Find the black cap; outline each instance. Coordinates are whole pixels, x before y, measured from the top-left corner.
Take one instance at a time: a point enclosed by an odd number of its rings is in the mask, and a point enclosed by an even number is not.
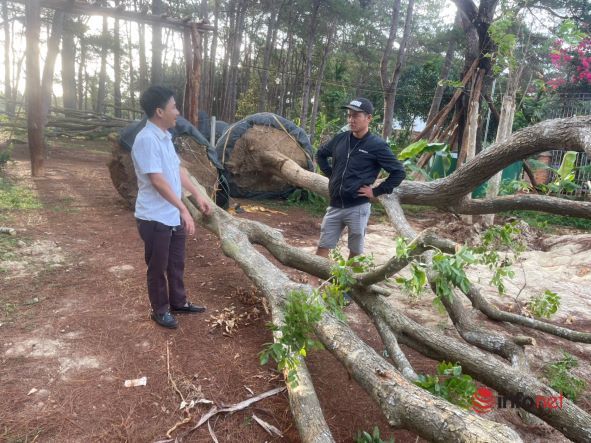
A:
[[[368,114],[372,115],[374,110],[373,104],[367,99],[362,97],[359,97],[354,99],[347,105],[340,107],[343,109],[348,109],[359,112],[364,112]]]

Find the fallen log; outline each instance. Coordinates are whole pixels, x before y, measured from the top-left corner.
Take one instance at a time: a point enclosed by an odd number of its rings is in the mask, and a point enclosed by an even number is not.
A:
[[[352,376],[377,402],[392,425],[411,430],[428,439],[435,441],[496,441],[516,442],[521,441],[518,435],[508,427],[484,419],[434,396],[411,383],[399,372],[359,339],[352,330],[329,313],[325,313],[321,321],[315,324],[316,334],[325,346],[347,369]],[[292,290],[312,291],[312,287],[291,281],[287,276],[252,245],[249,234],[255,232],[259,241],[269,238],[281,239],[280,233],[259,223],[238,219],[217,208],[211,217],[203,218],[189,198],[184,200],[195,220],[219,237],[223,252],[236,261],[246,274],[279,312],[273,317],[276,322],[288,293]],[[302,392],[313,392],[312,386],[307,384],[300,390],[292,390],[288,384],[291,405],[299,405],[298,409],[292,411],[303,442],[316,441],[319,429],[322,436],[328,428],[317,424],[310,426],[309,402],[301,398]],[[314,435],[309,434],[310,429],[315,430]],[[261,232],[267,233],[261,237]]]
[[[386,265],[358,277],[352,287],[354,298],[374,322],[400,371],[362,342],[348,326],[326,311],[314,327],[316,336],[378,404],[392,425],[409,429],[428,439],[436,441],[519,441],[519,437],[511,429],[465,411],[409,383],[413,376],[412,368],[396,342],[406,345],[429,357],[460,363],[464,371],[504,396],[557,397],[556,392],[533,377],[521,363],[527,363],[521,347],[528,342],[527,338],[506,336],[483,329],[476,331],[454,298],[447,307],[451,318],[467,343],[417,324],[400,312],[384,297],[385,293],[397,293],[391,289],[375,286],[388,276],[404,268],[414,257],[403,260],[392,258]],[[431,244],[413,230],[408,223],[400,205],[400,201],[411,200],[446,208],[461,208],[461,198],[485,176],[521,157],[526,157],[539,148],[535,143],[550,144],[562,137],[564,148],[591,151],[591,140],[588,136],[591,119],[578,118],[547,122],[540,127],[516,133],[510,140],[494,146],[464,165],[454,173],[464,187],[460,189],[452,177],[427,183],[405,183],[390,196],[380,198],[391,222],[401,235],[420,243],[414,254],[429,254],[430,248],[453,249],[455,244],[434,237]],[[286,244],[281,233],[263,224],[235,218],[217,207],[212,217],[203,218],[188,198],[185,202],[196,220],[219,237],[224,254],[234,259],[270,302],[274,324],[281,325],[283,321],[283,307],[288,293],[295,290],[311,293],[313,288],[294,282],[252,245],[260,244],[282,263],[324,279],[331,278],[330,262],[324,258],[311,255]],[[323,416],[305,362],[301,361],[298,371],[300,384],[297,390],[288,385],[288,393],[295,421],[303,441],[333,441]],[[245,151],[244,164],[250,161],[257,166],[251,170],[272,173],[288,184],[305,188],[326,196],[328,180],[301,167],[287,155],[262,147],[250,149],[250,143]],[[562,398],[561,409],[545,410],[531,404],[522,405],[524,409],[540,418],[573,440],[583,442],[591,440],[591,417],[574,403]],[[524,322],[523,326],[550,332],[530,323]],[[496,358],[494,352],[508,361]],[[481,336],[474,340],[475,331]]]

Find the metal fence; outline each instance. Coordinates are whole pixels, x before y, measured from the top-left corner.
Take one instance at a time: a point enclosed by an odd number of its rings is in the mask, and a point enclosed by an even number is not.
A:
[[[591,159],[584,153],[581,152],[577,154],[575,166],[577,168],[574,181],[579,186],[577,190],[567,194],[579,197],[591,194],[590,185],[591,187]],[[551,157],[549,166],[553,168],[548,176],[548,182],[555,181],[558,177],[554,170],[558,169],[562,163],[566,151],[558,150],[551,151]],[[589,166],[589,170],[580,170],[579,167]]]
[[[556,105],[551,107],[545,114],[547,119],[591,115],[591,93],[574,93],[570,94],[556,94]],[[591,195],[591,167],[587,171],[578,168],[591,165],[591,159],[584,153],[578,153],[576,160],[577,171],[574,182],[580,187],[575,192],[570,194],[579,197]],[[551,158],[549,166],[555,170],[559,168],[562,163],[566,151],[558,150],[551,150]],[[556,173],[551,169],[548,178],[548,182],[554,181],[558,178]]]
[[[591,93],[564,93],[554,95],[555,105],[549,107],[545,114],[546,119],[561,118],[587,115],[591,115]]]

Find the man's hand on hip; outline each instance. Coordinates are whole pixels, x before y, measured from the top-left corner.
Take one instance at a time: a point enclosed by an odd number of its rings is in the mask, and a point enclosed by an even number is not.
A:
[[[365,185],[358,189],[358,196],[362,197],[366,197],[370,199],[374,199],[375,197],[373,193],[373,190],[370,186],[366,185]]]

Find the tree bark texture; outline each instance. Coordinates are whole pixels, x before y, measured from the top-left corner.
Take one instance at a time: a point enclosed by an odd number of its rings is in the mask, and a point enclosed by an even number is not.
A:
[[[479,174],[495,174],[495,168],[519,158],[561,140],[563,149],[591,151],[591,117],[552,120],[520,131],[476,156],[457,170],[456,180],[441,180],[437,187],[430,188],[430,183],[412,183],[410,188],[399,187],[390,197],[379,197],[392,223],[401,235],[413,240],[417,247],[409,258],[399,259],[394,256],[384,265],[368,273],[356,275],[351,288],[352,296],[374,322],[398,369],[387,362],[373,349],[360,340],[350,328],[327,311],[314,326],[315,333],[324,345],[376,402],[392,425],[411,430],[427,439],[435,441],[519,441],[519,436],[509,428],[487,420],[483,416],[467,412],[431,395],[410,382],[416,375],[397,343],[402,343],[431,358],[457,362],[462,366],[463,371],[505,396],[521,395],[534,398],[540,395],[556,397],[557,393],[531,375],[522,363],[526,362],[522,347],[532,342],[525,336],[507,336],[475,326],[470,314],[456,296],[445,307],[464,341],[430,329],[413,321],[397,310],[384,295],[394,294],[392,290],[375,285],[404,268],[417,255],[428,257],[430,249],[435,247],[444,251],[455,251],[456,244],[438,237],[429,230],[417,235],[407,222],[399,202],[406,192],[414,193],[417,189],[448,198],[456,181],[464,179],[464,185],[478,181]],[[331,261],[286,244],[280,232],[257,222],[234,218],[217,207],[211,217],[203,218],[186,198],[194,219],[219,236],[225,254],[233,258],[271,303],[274,323],[281,324],[283,303],[287,294],[294,289],[309,292],[313,288],[292,281],[252,245],[261,245],[283,264],[325,279],[331,278]],[[289,390],[295,420],[303,441],[332,441],[307,372],[301,372],[302,391]],[[591,417],[574,403],[563,398],[561,409],[550,410],[524,404],[524,409],[542,419],[574,441],[585,442],[591,440]],[[266,171],[281,176],[284,180],[323,195],[328,193],[328,179],[301,168],[291,160],[262,147],[251,152]],[[467,294],[474,307],[494,319],[529,327],[571,340],[586,343],[591,339],[591,334],[575,331],[504,312],[492,307],[473,287]],[[497,359],[493,354],[499,354],[504,360]],[[303,365],[297,370],[307,371]]]
[[[484,214],[519,209],[533,210],[585,218],[591,218],[591,202],[567,200],[550,196],[520,194],[487,199],[463,201],[463,197],[500,170],[515,162],[529,157],[538,153],[557,148],[582,152],[591,153],[591,116],[549,120],[518,131],[502,142],[496,143],[476,156],[447,177],[429,182],[404,181],[390,196],[379,197],[386,206],[390,200],[411,204],[431,205],[446,211],[462,214]],[[318,194],[328,197],[327,185],[329,179],[301,169],[290,159],[270,156],[261,149],[261,158],[270,165],[276,164],[281,176],[293,185],[309,189]]]
[[[151,85],[161,85],[163,80],[162,53],[163,48],[162,41],[162,26],[158,24],[154,24],[152,27],[152,54],[151,77]],[[152,0],[152,14],[157,16],[163,13],[163,5],[162,0]]]
[[[397,88],[402,72],[406,64],[407,47],[409,43],[412,25],[414,0],[409,0],[406,13],[404,30],[397,57],[394,69],[385,91],[384,108],[384,122],[382,135],[384,139],[388,139],[392,133],[395,104]]]
[[[268,84],[269,80],[269,70],[271,59],[271,57],[277,31],[277,24],[280,11],[284,3],[278,4],[273,1],[269,1],[268,5],[271,10],[267,24],[267,29],[265,43],[265,48],[263,58],[263,65],[260,77],[260,84],[259,99],[257,107],[257,112],[263,112],[268,111],[267,106],[267,99],[269,95],[269,88]]]
[[[8,4],[7,0],[2,0],[2,17],[4,24],[4,94],[6,101],[5,110],[8,115],[13,115],[14,113],[15,106],[11,99],[13,99],[11,83],[11,59],[10,55],[11,49],[11,29],[8,18]]]
[[[39,177],[44,175],[44,158],[45,154],[44,125],[42,110],[42,99],[39,61],[40,61],[39,43],[41,19],[40,18],[40,0],[27,0],[25,8],[26,45],[26,72],[27,127],[28,142],[31,160],[31,172],[33,177]]]
[[[215,0],[214,5],[214,28],[211,45],[209,61],[209,74],[210,82],[208,94],[208,100],[206,103],[207,108],[205,108],[209,115],[213,116],[217,105],[216,101],[218,96],[215,94],[216,88],[216,60],[218,36],[218,30],[219,0]]]
[[[321,0],[312,0],[312,8],[307,37],[306,48],[305,63],[301,101],[300,125],[306,132],[307,124],[309,103],[312,86],[312,66],[313,62],[312,58],[314,50],[314,44],[318,27],[318,17]]]
[[[107,58],[107,53],[108,53],[106,40],[109,36],[107,17],[103,17],[102,32],[102,38],[103,40],[101,49],[100,68],[98,83],[98,90],[96,94],[95,111],[98,114],[103,114],[105,111],[105,103],[107,91],[106,92],[107,84],[106,86],[107,78],[106,70]]]
[[[47,45],[47,56],[45,60],[41,82],[42,106],[43,121],[47,118],[48,111],[51,104],[51,100],[53,91],[53,81],[56,59],[59,52],[59,43],[60,43],[63,31],[65,14],[64,11],[55,11],[53,17],[50,36]]]
[[[313,143],[316,133],[316,126],[321,96],[321,91],[322,83],[327,62],[331,49],[332,41],[334,33],[336,30],[336,25],[329,28],[320,64],[316,78],[314,94],[314,99],[312,107],[312,112],[310,122],[310,139]]]
[[[453,37],[449,40],[443,65],[441,69],[438,85],[437,85],[426,122],[429,123],[439,111],[445,88],[444,82],[448,80],[450,70],[452,65],[453,59],[457,45],[457,40]],[[459,13],[456,14],[454,25],[454,30],[461,25]]]
[[[513,430],[470,413],[434,396],[411,383],[367,345],[344,323],[338,320],[331,314],[325,313],[321,321],[315,324],[316,335],[330,352],[344,365],[352,376],[377,402],[392,425],[401,426],[433,441],[499,441],[516,442],[521,440]],[[205,219],[193,207],[190,211],[197,221],[220,237],[224,253],[235,260],[253,282],[271,302],[280,307],[290,289],[311,291],[311,287],[293,282],[252,246],[251,242],[263,241],[265,247],[269,238],[275,244],[285,243],[280,233],[260,223],[234,219],[228,214],[216,208],[214,215]],[[320,441],[307,435],[308,429],[319,430],[313,434],[325,437],[321,441],[330,441],[326,433],[328,429],[322,422],[304,423],[304,433],[300,435],[303,441]],[[297,409],[293,414],[296,424],[304,418]],[[312,255],[311,259],[329,261]],[[307,386],[304,391],[311,392],[312,386]],[[289,390],[290,397],[299,393]],[[185,203],[191,207],[191,202],[185,199]]]
[[[240,54],[244,24],[246,7],[246,0],[236,0],[234,14],[234,27],[231,33],[232,37],[230,41],[230,62],[227,79],[224,105],[223,118],[226,121],[233,121],[235,117],[237,93],[238,73],[238,65]]]
[[[74,37],[72,29],[73,23],[72,19],[66,16],[64,23],[64,27],[62,37],[62,50],[61,54],[62,74],[63,104],[64,108],[69,109],[77,109],[77,94],[75,66],[75,61],[76,47],[74,41]]]
[[[498,0],[481,0],[478,6],[471,0],[454,0],[461,18],[461,22],[466,38],[466,45],[463,75],[469,71],[470,67],[474,62],[478,62],[478,67],[483,70],[486,78],[490,77],[492,73],[492,63],[489,55],[496,52],[495,44],[488,34],[488,30],[493,20]],[[464,93],[461,98],[455,105],[455,113],[459,115],[458,126],[459,135],[457,139],[460,144],[457,149],[462,149],[461,145],[464,141],[464,132],[467,126],[469,99]]]
[[[86,94],[85,81],[86,73],[85,69],[86,63],[86,52],[87,50],[85,42],[83,38],[80,38],[80,59],[78,67],[77,83],[78,101],[78,110],[86,110]]]
[[[115,117],[122,117],[122,112],[121,107],[122,107],[121,84],[121,55],[122,49],[120,39],[120,21],[116,18],[114,22],[114,42],[115,46],[113,54],[114,56],[114,74],[113,93],[114,113]],[[120,1],[116,0],[114,5],[119,6]]]
[[[501,111],[498,122],[498,126],[496,140],[498,142],[502,141],[509,137],[512,132],[516,105],[515,100],[517,89],[524,67],[522,64],[520,67],[511,69],[508,81],[508,86],[507,91],[503,97]],[[502,171],[499,171],[489,180],[486,195],[487,199],[495,198],[499,193],[502,176]],[[489,214],[484,216],[484,220],[485,224],[492,225],[494,222],[494,214]]]

